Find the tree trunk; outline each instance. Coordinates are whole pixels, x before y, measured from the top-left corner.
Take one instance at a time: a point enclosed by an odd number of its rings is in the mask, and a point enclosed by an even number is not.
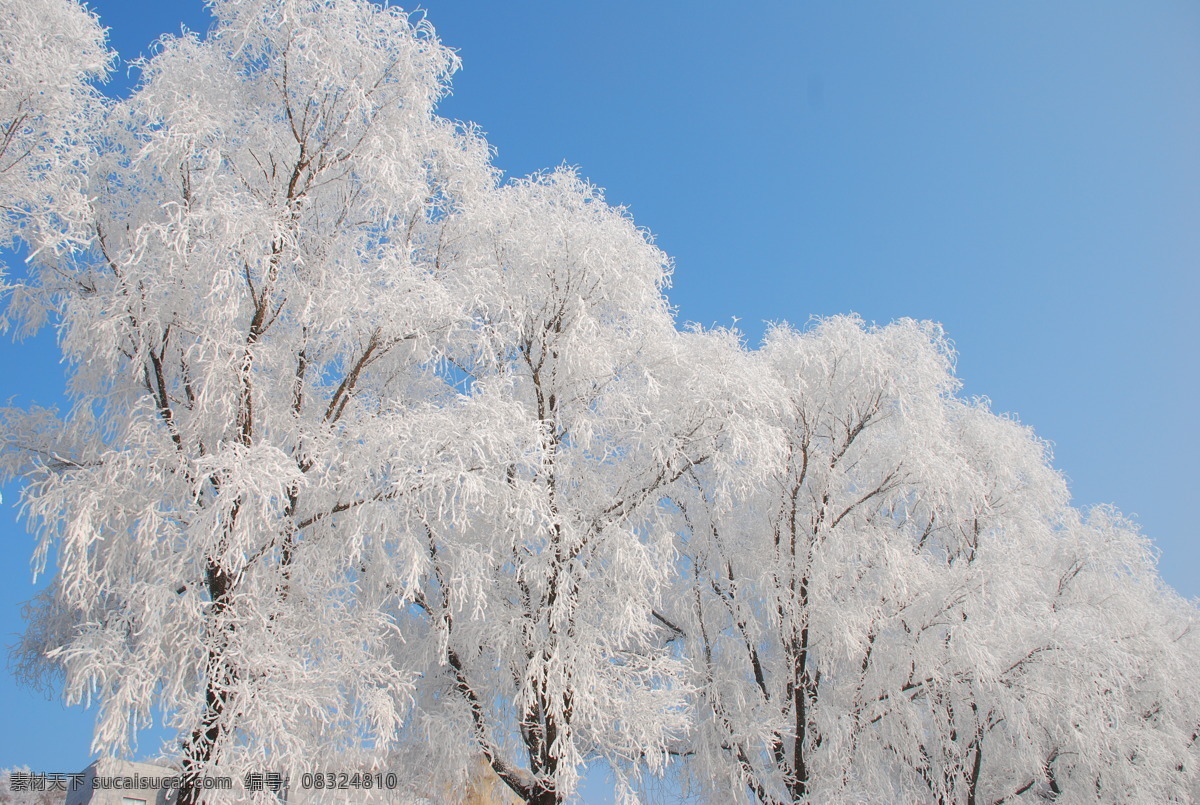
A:
[[[216,758],[218,746],[222,734],[221,721],[232,697],[229,672],[217,650],[210,646],[206,662],[205,710],[200,723],[193,732],[184,748],[182,780],[177,805],[197,805],[203,801],[203,787],[199,785],[200,779]],[[229,606],[231,578],[211,559],[205,575],[212,605],[212,618],[217,621]]]

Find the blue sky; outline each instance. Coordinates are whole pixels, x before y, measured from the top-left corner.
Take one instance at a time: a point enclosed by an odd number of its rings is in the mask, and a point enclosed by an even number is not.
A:
[[[573,163],[650,230],[677,264],[671,299],[682,321],[727,325],[735,318],[753,344],[765,322],[853,311],[879,323],[906,316],[941,321],[959,349],[958,371],[968,395],[984,395],[1054,443],[1055,465],[1068,476],[1077,505],[1113,503],[1136,518],[1162,551],[1163,578],[1188,598],[1200,596],[1200,544],[1195,523],[1200,439],[1196,309],[1200,291],[1200,6],[1189,2],[862,2],[607,0],[600,2],[426,0],[429,19],[465,62],[442,114],[479,123],[497,150],[496,164],[512,175]],[[91,719],[20,689],[0,678],[0,697],[7,720],[27,727],[0,735],[0,767],[22,763],[47,772],[85,767]],[[93,1],[122,57],[135,58],[159,33],[208,27],[198,0],[156,3]],[[25,344],[0,343],[0,397],[52,402],[63,379],[50,335]],[[27,564],[33,541],[15,521],[16,488],[8,487],[0,517],[5,556],[0,594],[0,633],[20,630],[19,602],[32,595]]]

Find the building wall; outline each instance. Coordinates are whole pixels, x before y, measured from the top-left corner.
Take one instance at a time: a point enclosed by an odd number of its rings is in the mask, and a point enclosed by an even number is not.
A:
[[[173,789],[136,785],[147,778],[174,778],[177,773],[174,769],[156,765],[113,759],[100,759],[85,769],[81,786],[67,792],[64,805],[169,805],[173,800]]]

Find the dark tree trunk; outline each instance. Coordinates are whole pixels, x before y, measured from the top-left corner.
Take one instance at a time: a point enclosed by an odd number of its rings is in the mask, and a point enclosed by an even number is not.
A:
[[[204,801],[200,779],[216,758],[222,735],[222,720],[231,700],[231,676],[217,648],[210,647],[206,660],[205,707],[201,722],[192,733],[188,742],[183,748],[182,773],[181,785],[176,805],[198,805]],[[205,575],[212,605],[212,618],[218,622],[229,605],[232,578],[211,560]]]

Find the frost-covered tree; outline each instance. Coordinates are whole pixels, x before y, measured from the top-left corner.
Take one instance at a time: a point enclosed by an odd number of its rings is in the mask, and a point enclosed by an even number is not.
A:
[[[465,751],[482,751],[498,775],[528,803],[557,803],[572,792],[582,763],[599,755],[617,764],[635,756],[661,765],[666,743],[687,731],[679,659],[656,647],[658,629],[651,614],[672,569],[670,521],[658,507],[666,489],[688,469],[711,458],[724,419],[699,389],[708,381],[696,360],[703,337],[677,333],[662,294],[667,260],[628,219],[570,171],[561,170],[504,186],[450,225],[456,258],[486,275],[489,292],[475,312],[476,327],[448,357],[464,383],[503,384],[536,441],[532,450],[511,459],[490,499],[462,523],[446,519],[439,510],[419,512],[428,535],[430,569],[414,609],[415,629],[437,632],[443,674],[426,680],[427,713],[451,691],[460,698],[456,717],[430,723],[435,735],[420,746],[463,745]]]
[[[694,665],[698,717],[687,755],[695,783],[715,801],[803,802],[864,801],[1004,802],[1042,797],[1056,801],[1188,801],[1194,790],[1198,709],[1179,689],[1197,658],[1196,611],[1160,585],[1144,541],[1129,525],[1100,509],[1085,520],[1069,506],[1064,482],[1047,464],[1045,447],[1018,424],[956,397],[949,350],[938,331],[910,321],[873,329],[852,318],[833,318],[803,333],[777,327],[752,359],[762,381],[753,401],[760,427],[754,490],[730,495],[728,484],[700,466],[677,493],[681,561],[677,593],[667,614]]]
[[[101,107],[101,97],[91,84],[107,75],[113,55],[105,47],[105,34],[94,15],[72,0],[28,0],[5,3],[0,9],[0,118],[0,248],[12,248],[18,235],[35,255],[44,250],[55,252],[86,240],[87,210],[83,170],[90,132]],[[33,300],[20,299],[27,307]]]
[[[60,317],[73,408],[62,416],[39,410],[9,417],[7,458],[27,478],[26,506],[42,537],[41,557],[54,546],[59,567],[26,637],[25,656],[49,660],[65,673],[66,698],[100,702],[95,747],[119,752],[157,704],[181,737],[184,773],[189,780],[217,763],[235,769],[251,761],[285,767],[367,743],[384,748],[406,716],[414,673],[385,649],[395,621],[360,574],[380,556],[391,560],[386,594],[399,602],[414,583],[404,508],[434,488],[451,506],[464,505],[478,464],[499,443],[507,460],[514,440],[506,403],[481,384],[470,397],[455,394],[432,370],[439,346],[464,319],[461,305],[473,297],[469,276],[442,261],[442,232],[461,196],[493,183],[484,143],[431,113],[457,60],[422,22],[360,2],[246,2],[213,3],[216,25],[205,39],[190,35],[164,40],[134,93],[93,124],[103,133],[89,163],[90,247],[35,266],[27,294]]]

